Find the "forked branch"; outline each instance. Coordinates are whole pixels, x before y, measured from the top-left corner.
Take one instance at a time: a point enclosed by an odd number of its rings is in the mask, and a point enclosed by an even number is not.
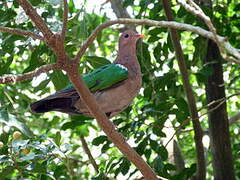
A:
[[[157,21],[145,19],[135,19],[123,18],[119,18],[119,19],[106,22],[98,26],[89,37],[82,46],[78,53],[77,52],[76,60],[78,60],[82,57],[86,50],[100,32],[104,29],[110,26],[117,24],[133,24],[144,25],[160,27],[176,29],[177,30],[184,30],[196,33],[197,34],[212,40],[216,43],[216,39],[215,37],[216,35],[218,40],[221,44],[223,48],[224,47],[226,51],[227,52],[233,56],[234,56],[238,59],[233,58],[227,59],[225,60],[239,64],[240,64],[240,50],[231,46],[231,44],[227,41],[225,37],[220,36],[213,33],[197,26],[193,26],[189,24],[174,22],[176,21]]]

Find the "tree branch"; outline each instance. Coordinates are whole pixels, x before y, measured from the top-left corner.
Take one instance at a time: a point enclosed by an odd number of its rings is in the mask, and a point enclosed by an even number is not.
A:
[[[68,66],[66,69],[68,76],[84,103],[85,103],[92,114],[96,119],[99,125],[106,134],[107,136],[124,155],[138,168],[146,179],[151,180],[156,180],[157,178],[156,174],[142,158],[139,154],[137,154],[135,150],[127,143],[125,138],[118,132],[117,131],[114,125],[106,116],[102,111],[97,103],[95,98],[92,95],[90,91],[86,86],[83,80],[80,76],[78,72],[78,66]]]
[[[146,179],[158,179],[155,173],[141,157],[129,145],[121,134],[117,132],[114,125],[106,116],[101,110],[96,101],[80,76],[78,72],[79,60],[83,55],[88,47],[94,40],[99,32],[105,28],[115,24],[135,24],[155,26],[162,27],[168,27],[181,30],[188,30],[196,33],[208,38],[215,40],[213,33],[205,30],[199,27],[196,27],[186,24],[174,22],[156,21],[148,20],[126,19],[118,19],[114,21],[110,21],[102,24],[95,29],[95,30],[83,45],[77,54],[75,61],[71,61],[69,57],[66,54],[63,44],[63,40],[61,35],[56,34],[54,35],[41,18],[36,12],[31,5],[27,0],[18,0],[19,4],[22,6],[26,13],[35,24],[38,29],[42,32],[47,42],[48,46],[52,48],[58,57],[58,64],[54,64],[56,69],[62,69],[66,70],[69,78],[72,82],[79,95],[89,109],[91,113],[95,116],[98,123],[103,130],[116,146],[130,161],[134,163],[136,167],[140,170]],[[230,49],[229,53],[231,53],[240,59],[240,54],[237,49],[233,48],[228,42],[225,42],[225,37],[218,36],[221,43],[223,43],[224,47]],[[37,70],[37,72],[23,75],[15,78],[5,78],[3,82],[9,81],[10,82],[14,82],[22,80],[33,77],[37,74],[42,72]],[[45,72],[51,70],[46,67],[46,69],[43,68]],[[238,60],[236,63],[240,63]]]
[[[1,76],[0,79],[0,84],[4,84],[15,83],[20,81],[24,81],[30,79],[39,75],[42,73],[47,72],[51,70],[60,69],[60,66],[57,64],[50,64],[42,66],[41,67],[33,71],[20,75],[16,75],[10,74]]]
[[[63,60],[61,59],[66,59],[67,57],[64,47],[63,38],[61,35],[57,34],[53,34],[53,33],[48,27],[41,17],[40,17],[36,11],[28,1],[29,0],[18,0],[19,3],[29,17],[35,24],[38,30],[42,32],[46,41],[46,42],[50,48],[51,48],[55,51],[54,52],[58,58],[58,61],[60,62]],[[64,19],[67,18],[65,15],[67,7],[65,7],[64,14]],[[66,23],[66,19],[63,23],[64,24]],[[65,24],[64,26],[66,26]],[[65,31],[64,29],[63,31]]]
[[[170,32],[172,41],[175,51],[176,56],[181,74],[183,82],[184,89],[186,94],[189,109],[193,125],[194,131],[194,138],[196,146],[197,158],[197,173],[196,175],[197,179],[202,180],[206,179],[206,169],[205,162],[204,149],[202,141],[203,133],[201,125],[199,119],[196,103],[193,91],[190,83],[189,76],[186,64],[184,59],[184,55],[181,47],[179,35],[175,29],[170,29]],[[167,0],[162,0],[165,13],[168,20],[169,21],[173,21],[174,19],[171,8],[170,2]]]
[[[119,18],[119,19],[106,22],[98,26],[84,43],[78,53],[77,52],[76,61],[78,61],[82,57],[86,50],[89,46],[94,40],[98,34],[100,32],[104,29],[110,26],[117,24],[132,24],[145,25],[161,27],[170,28],[178,30],[185,30],[190,31],[212,40],[216,42],[215,37],[213,33],[203,29],[197,26],[193,26],[188,24],[175,22],[173,21],[157,21],[145,19],[137,19]],[[226,42],[226,38],[221,36],[217,35],[218,39],[227,52],[232,55],[239,59],[239,60],[235,59],[227,59],[225,60],[239,64],[240,64],[240,54],[240,50],[233,47],[231,45],[227,40]]]
[[[124,9],[122,5],[122,0],[109,0],[111,4],[111,8],[112,8],[114,12],[118,19],[119,18],[130,18],[130,16],[125,7]]]
[[[174,140],[173,144],[173,148],[174,164],[175,164],[177,168],[177,172],[179,172],[185,168],[185,164],[184,159],[182,155],[181,150],[177,142],[177,141]]]
[[[63,41],[64,41],[67,29],[68,14],[68,5],[67,0],[63,0],[64,7],[63,20],[62,30],[61,34]]]
[[[27,0],[18,0],[19,3],[22,8],[23,8],[25,12],[36,26],[39,31],[43,33],[44,36],[47,41],[53,36],[53,33],[51,31],[40,16],[38,14],[34,8],[32,6]]]
[[[38,39],[42,41],[46,41],[44,39],[44,37],[42,37],[42,36],[29,31],[25,31],[20,29],[16,29],[7,27],[1,27],[0,25],[0,31],[3,32],[9,33],[12,34],[16,34],[18,35],[31,37],[35,39]]]
[[[223,45],[222,45],[221,41],[218,36],[215,28],[211,21],[210,17],[208,17],[196,3],[191,0],[187,0],[187,2],[184,0],[177,0],[185,9],[195,15],[200,17],[200,18],[204,20],[205,24],[208,26],[209,30],[213,33],[214,37],[214,41],[217,45],[218,46],[221,53],[222,57],[228,61],[233,62],[237,61],[236,60],[235,58],[227,56],[226,54],[226,50],[225,50]],[[235,57],[237,57],[240,55],[240,51],[237,51],[236,54],[239,55]]]
[[[240,119],[240,113],[238,113],[229,118],[229,123],[230,125],[234,123]]]
[[[117,18],[131,18],[131,17],[127,11],[127,9],[122,6],[123,1],[121,0],[109,0],[111,4],[111,8],[112,8]],[[125,31],[123,30],[130,29],[135,29],[135,26],[132,24],[128,24],[130,25],[126,25],[125,28],[121,29],[121,30]]]
[[[82,146],[86,154],[87,154],[90,161],[96,172],[97,174],[99,171],[99,169],[97,164],[91,153],[90,149],[89,149],[86,141],[84,137],[85,136],[80,136],[80,141],[81,139]]]

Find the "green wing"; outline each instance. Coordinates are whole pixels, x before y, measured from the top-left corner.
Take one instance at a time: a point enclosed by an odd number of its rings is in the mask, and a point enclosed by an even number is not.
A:
[[[118,64],[109,64],[104,66],[103,66],[83,76],[83,79],[90,90],[91,91],[103,90],[104,89],[110,87],[115,84],[128,78],[128,72],[127,68],[122,65]],[[72,85],[68,85],[65,89],[68,89],[73,87]]]

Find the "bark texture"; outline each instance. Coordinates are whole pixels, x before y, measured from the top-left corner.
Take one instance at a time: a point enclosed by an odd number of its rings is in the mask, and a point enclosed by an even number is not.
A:
[[[208,114],[209,116],[209,128],[211,140],[211,147],[213,155],[213,159],[214,179],[217,180],[234,180],[235,178],[234,174],[233,161],[231,149],[230,137],[229,132],[229,125],[227,112],[226,107],[226,102],[223,103],[219,106],[219,102],[213,104],[209,107],[209,111],[217,106],[219,107],[212,111]],[[212,40],[208,40],[207,54],[205,59],[205,63],[207,63],[209,67],[211,67],[213,71],[212,75],[208,77],[208,80],[206,84],[207,103],[220,99],[225,97],[225,90],[223,76],[223,72],[220,53],[218,48],[216,44]]]

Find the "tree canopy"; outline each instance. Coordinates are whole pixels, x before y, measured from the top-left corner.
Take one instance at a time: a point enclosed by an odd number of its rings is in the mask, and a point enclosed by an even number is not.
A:
[[[143,176],[137,168],[128,157],[120,152],[113,139],[104,133],[95,119],[83,116],[73,116],[61,113],[53,112],[42,114],[33,114],[29,108],[29,104],[67,86],[71,81],[74,85],[81,81],[74,81],[69,70],[72,58],[80,74],[84,74],[114,61],[116,57],[119,33],[128,28],[135,28],[147,37],[137,43],[137,56],[141,67],[143,84],[139,94],[127,109],[115,117],[111,119],[115,126],[116,130],[122,134],[130,145],[142,158],[159,178],[183,180],[191,178],[208,179],[216,178],[225,179],[227,174],[233,179],[240,179],[239,140],[239,102],[240,78],[239,67],[240,59],[238,55],[240,47],[239,41],[240,35],[240,3],[235,0],[201,1],[195,1],[202,10],[197,11],[210,18],[216,32],[211,29],[211,24],[203,17],[195,15],[186,7],[194,7],[192,0],[186,2],[181,0],[171,2],[169,11],[166,0],[110,0],[102,3],[101,7],[88,9],[90,1],[33,0],[1,0],[0,5],[0,118],[1,125],[0,144],[0,179],[122,179],[137,179]],[[26,11],[25,2],[29,2],[47,26],[33,22],[32,10]],[[108,24],[97,32],[90,43],[88,38],[100,25],[114,20],[115,25],[108,27]],[[190,27],[200,27],[208,33],[197,33]],[[228,158],[228,169],[223,172],[219,172]],[[227,149],[227,153],[223,154],[224,150],[216,148],[217,144]],[[166,21],[167,25],[154,25],[155,21],[159,22]],[[66,51],[67,57],[61,53],[61,47]],[[178,22],[182,24],[171,24],[168,20]],[[134,20],[120,19],[116,18],[134,18]],[[65,64],[66,68],[60,67],[59,63]],[[215,33],[226,39],[217,38]],[[174,36],[173,28],[178,29]],[[69,61],[62,61],[63,56]],[[48,33],[46,26],[52,31]],[[55,42],[51,41],[51,33]],[[184,27],[185,23],[192,26]],[[223,156],[222,161],[218,156]],[[79,62],[76,56],[81,58]]]

